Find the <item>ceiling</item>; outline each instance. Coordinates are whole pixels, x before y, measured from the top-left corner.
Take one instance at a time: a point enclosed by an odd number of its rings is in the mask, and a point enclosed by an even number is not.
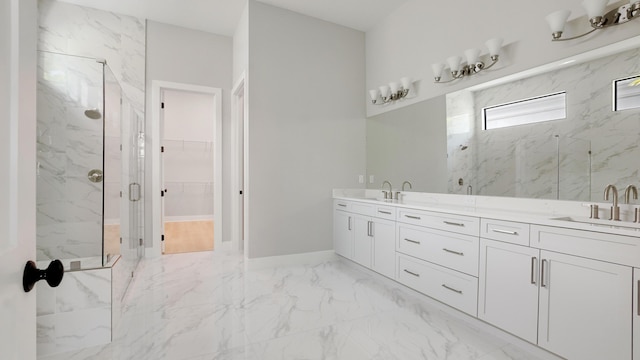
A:
[[[232,36],[246,3],[244,0],[89,0],[58,0],[74,4],[175,25],[227,36]],[[362,31],[367,31],[388,14],[410,0],[257,0],[261,2]]]

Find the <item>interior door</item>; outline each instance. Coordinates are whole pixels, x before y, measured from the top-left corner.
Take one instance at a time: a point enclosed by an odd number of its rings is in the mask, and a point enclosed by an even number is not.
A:
[[[164,145],[163,140],[165,135],[164,132],[164,91],[161,91],[160,95],[161,109],[159,118],[160,122],[159,126],[161,147],[160,156],[160,176],[161,196],[160,198],[161,210],[160,214],[161,218],[161,251],[163,255],[165,252],[165,198],[166,187],[164,177],[165,162]]]
[[[35,260],[35,227],[36,133],[36,29],[37,9],[35,0],[0,0],[0,198],[0,291],[0,347],[3,359],[14,359],[27,360],[36,358],[36,291],[25,293],[22,286],[22,274],[27,260]]]

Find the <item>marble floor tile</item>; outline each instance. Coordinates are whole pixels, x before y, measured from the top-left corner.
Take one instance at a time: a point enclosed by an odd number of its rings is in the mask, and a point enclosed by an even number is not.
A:
[[[125,360],[130,359],[203,360],[224,359],[255,360],[284,359],[334,359],[357,360],[361,359],[498,360],[541,360],[505,340],[493,336],[435,306],[423,296],[395,282],[372,273],[344,260],[331,261],[312,266],[284,266],[255,270],[247,270],[241,255],[218,252],[204,252],[171,255],[145,260],[141,263],[129,290],[123,300],[123,311],[118,325],[114,330],[112,343],[48,357],[38,357],[43,360]]]

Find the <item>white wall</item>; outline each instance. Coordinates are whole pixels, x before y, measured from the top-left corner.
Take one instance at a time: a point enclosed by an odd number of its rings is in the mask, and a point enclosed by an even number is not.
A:
[[[249,173],[250,181],[247,193],[249,204],[249,258],[300,253],[332,249],[332,188],[364,187],[358,183],[358,175],[365,172],[365,116],[363,103],[365,99],[364,78],[364,33],[251,0],[249,4],[249,136]]]
[[[248,6],[245,7],[239,20],[233,38],[233,82],[235,85],[239,78],[248,68],[248,62],[249,50],[248,45],[249,27]]]
[[[418,95],[412,99],[401,101],[394,105],[381,107],[367,103],[367,114],[371,116],[480,83],[577,54],[637,35],[637,26],[629,24],[603,30],[577,40],[562,42],[552,42],[550,31],[544,17],[555,10],[568,9],[578,16],[565,31],[567,36],[581,33],[580,29],[588,24],[579,0],[559,0],[527,4],[518,1],[504,0],[488,0],[481,3],[470,0],[450,2],[442,1],[437,4],[437,12],[433,11],[433,1],[411,0],[380,22],[366,34],[366,83],[368,89],[408,76],[419,81]],[[457,81],[450,84],[434,84],[431,63],[444,62],[450,55],[462,55],[466,48],[484,48],[485,41],[493,37],[501,37],[505,39],[506,46],[501,54],[502,58],[495,67],[471,78]],[[627,1],[618,1],[619,6]]]
[[[151,21],[147,21],[147,85],[150,90],[152,81],[157,80],[221,88],[223,93],[222,100],[223,162],[223,241],[229,239],[230,226],[229,219],[224,214],[229,213],[230,193],[226,189],[230,189],[230,153],[229,142],[224,140],[230,138],[230,92],[232,85],[232,38]],[[147,196],[145,219],[145,223],[149,225],[146,229],[146,238],[158,241],[159,234],[152,234],[151,205]],[[147,138],[147,148],[159,147],[158,139]],[[151,115],[151,91],[147,91],[147,113]],[[151,157],[147,156],[146,170],[147,174],[152,174]],[[151,178],[149,175],[146,182],[147,189],[151,188]],[[151,133],[151,121],[147,121],[147,134]],[[152,242],[147,239],[147,247]]]

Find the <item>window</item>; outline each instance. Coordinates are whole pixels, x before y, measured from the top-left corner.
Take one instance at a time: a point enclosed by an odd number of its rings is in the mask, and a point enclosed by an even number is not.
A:
[[[503,104],[482,108],[483,129],[488,130],[547,121],[562,119],[566,118],[566,92],[560,92],[551,94],[525,99]]]
[[[640,108],[640,75],[636,75],[631,77],[615,80],[613,82],[613,111],[617,111],[636,108]]]

